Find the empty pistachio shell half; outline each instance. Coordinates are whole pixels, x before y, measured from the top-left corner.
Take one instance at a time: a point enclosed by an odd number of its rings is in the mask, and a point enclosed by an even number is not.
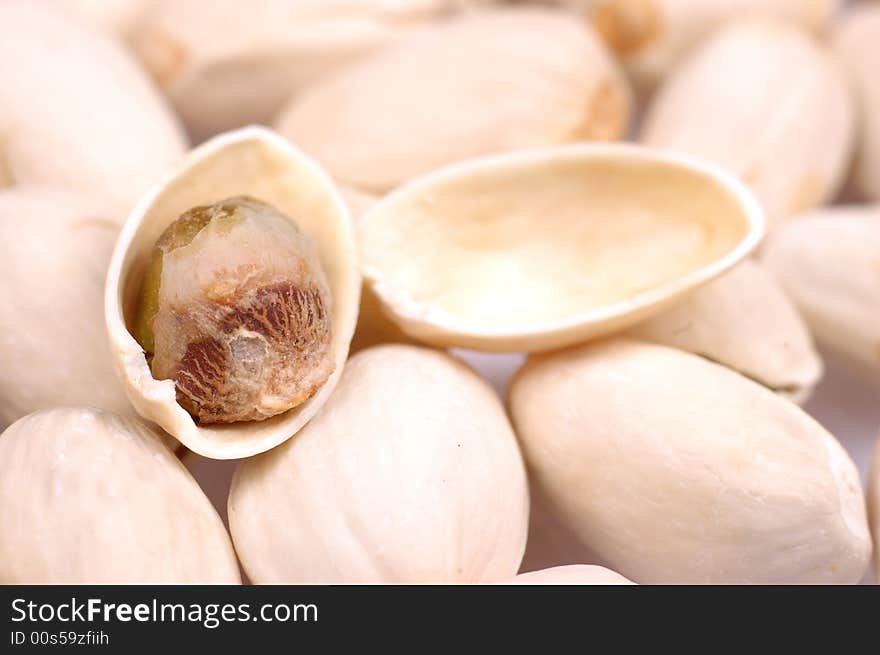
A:
[[[105,311],[114,360],[134,409],[200,454],[219,459],[243,457],[267,450],[290,437],[315,414],[334,388],[345,361],[356,318],[360,286],[352,222],[343,202],[322,170],[278,136],[263,128],[247,128],[222,135],[195,149],[169,178],[141,201],[122,229],[108,272]]]
[[[560,519],[603,563],[638,583],[781,583],[858,582],[872,553],[863,497],[857,470],[840,444],[816,422],[795,405],[730,370],[677,349],[618,338],[530,359],[512,381],[509,406],[534,484],[542,488]]]
[[[631,336],[689,351],[734,369],[757,382],[797,402],[805,401],[822,376],[823,367],[806,324],[791,301],[771,274],[758,264],[747,260],[714,281],[698,289],[670,309],[649,319],[630,330]]]
[[[798,306],[817,340],[875,373],[880,367],[880,228],[880,206],[852,206],[819,211],[786,224],[769,239],[762,254],[762,261],[775,275],[788,294]]]
[[[196,140],[249,123],[268,123],[291,96],[342,66],[393,42],[402,34],[449,7],[449,0],[418,0],[398,3],[382,0],[254,0],[244,4],[238,0],[153,0],[130,38],[137,53],[171,100]]]
[[[863,196],[880,202],[880,77],[877,73],[877,63],[880,59],[880,4],[872,5],[857,6],[846,14],[837,27],[834,36],[835,48],[851,73],[855,86],[860,107],[858,148],[856,165],[854,169],[854,186]]]
[[[70,407],[42,411],[20,419],[0,436],[0,584],[198,583],[240,584],[238,568],[231,542],[216,511],[179,460],[162,443],[158,435],[137,419],[124,419],[100,410]]]
[[[111,212],[108,217],[121,223],[139,196],[185,154],[185,142],[176,119],[137,63],[114,39],[50,3],[25,0],[5,0],[0,3],[0,61],[15,62],[0,67],[0,186],[31,184],[51,185],[101,200]]]
[[[626,584],[634,584],[630,580],[611,570],[604,567],[593,565],[567,565],[519,574],[510,583],[515,584],[549,584],[553,585],[562,584],[611,585]]]
[[[103,293],[105,274],[119,229],[94,202],[69,193],[33,187],[0,190],[0,243],[7,244],[0,262],[0,429],[32,411],[58,405],[85,404],[121,413],[130,412],[130,407],[113,368],[103,320]]]
[[[524,467],[509,423],[499,399],[489,385],[458,360],[436,351],[401,344],[363,350],[351,358],[331,399],[295,438],[271,451],[240,463],[233,480],[227,508],[236,551],[249,578],[256,583],[336,583],[491,582],[514,577],[525,547],[528,513],[528,496]]]
[[[745,181],[764,206],[771,228],[783,219],[822,204],[836,193],[848,168],[854,138],[854,104],[842,68],[823,46],[789,23],[765,21],[734,22],[708,39],[670,73],[648,108],[639,138],[642,143],[678,150],[716,162]]]
[[[500,9],[463,15],[437,24],[307,89],[282,111],[276,124],[279,131],[323,163],[332,175],[343,182],[376,192],[389,190],[418,175],[461,159],[524,148],[587,140],[614,140],[623,137],[629,121],[630,97],[624,78],[589,27],[575,16],[549,10],[531,9]]]
[[[841,0],[569,0],[573,3],[588,9],[591,20],[610,48],[619,56],[639,87],[648,90],[659,80],[703,38],[731,20],[752,16],[768,16],[787,20],[803,28],[818,31],[826,25],[841,4]]]
[[[738,182],[710,164],[639,147],[616,144],[586,144],[523,152],[469,161],[427,175],[386,196],[358,222],[364,278],[387,312],[408,335],[431,344],[499,351],[535,351],[559,347],[630,326],[665,308],[684,294],[730,268],[753,249],[763,234],[763,217],[752,195]]]

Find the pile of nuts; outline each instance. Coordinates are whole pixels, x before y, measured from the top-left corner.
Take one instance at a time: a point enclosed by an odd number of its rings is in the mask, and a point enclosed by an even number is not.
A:
[[[824,374],[817,343],[871,385],[880,371],[880,3],[828,0],[118,0],[4,0],[0,8],[0,333],[0,583],[232,583],[358,583],[855,583],[863,580],[880,537],[880,453],[865,493],[855,464],[837,439],[801,408]],[[184,464],[193,452],[211,460],[238,460],[223,519]],[[520,354],[504,398],[461,358],[461,350]]]

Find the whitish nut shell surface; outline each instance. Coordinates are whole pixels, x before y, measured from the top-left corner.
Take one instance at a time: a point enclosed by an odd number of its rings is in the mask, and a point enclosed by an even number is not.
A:
[[[541,9],[501,9],[464,15],[418,31],[403,41],[314,85],[293,100],[275,122],[280,132],[322,162],[336,179],[375,192],[389,190],[414,177],[458,160],[512,150],[588,140],[614,140],[624,137],[630,114],[630,94],[623,76],[587,24],[573,15]]]
[[[824,46],[792,25],[780,22],[751,20],[732,23],[705,41],[670,73],[648,108],[640,135],[640,142],[700,156],[721,165],[747,183],[764,206],[770,228],[783,219],[821,204],[832,198],[840,186],[848,168],[854,140],[855,108],[843,69]]]
[[[243,4],[238,0],[159,0],[151,3],[131,37],[136,52],[169,96],[195,139],[200,140],[219,132],[250,123],[268,123],[289,98],[311,84],[347,64],[395,41],[400,35],[447,8],[448,0],[417,0],[413,2],[388,2],[384,0],[256,0]]]
[[[693,355],[659,345],[616,339],[529,359],[510,387],[510,407],[533,483],[542,487],[556,514],[603,563],[638,583],[855,583],[862,577],[871,554],[864,499],[856,467],[837,441],[797,406],[730,370]]]
[[[193,451],[205,456],[220,459],[245,457],[272,448],[297,432],[326,401],[342,372],[356,320],[361,285],[351,218],[329,178],[309,159],[271,131],[252,127],[220,135],[194,150],[168,179],[142,199],[124,226],[114,251],[107,277],[105,309],[113,359],[128,396],[138,413],[159,425]],[[175,398],[175,384],[170,380],[154,380],[143,351],[131,333],[136,300],[150,255],[160,235],[169,224],[189,209],[237,195],[251,196],[268,204],[295,222],[315,243],[320,263],[329,285],[332,306],[331,343],[334,371],[315,394],[301,405],[266,420],[199,426]]]
[[[0,187],[28,184],[52,185],[101,200],[114,212],[110,218],[121,222],[142,193],[183,157],[186,145],[175,116],[137,63],[112,37],[94,29],[52,3],[27,0],[4,0],[0,5],[0,75]]]
[[[124,419],[101,410],[70,407],[41,411],[20,419],[0,436],[0,584],[118,584],[163,583],[239,584],[240,576],[230,539],[217,512],[177,457],[163,445],[158,435],[136,419]]]
[[[732,267],[755,247],[763,234],[763,216],[752,195],[732,177],[712,165],[673,154],[623,144],[583,144],[483,158],[454,165],[420,178],[386,196],[358,222],[364,279],[391,318],[410,336],[436,346],[453,346],[496,351],[532,351],[552,349],[625,328],[663,309],[684,294]]]
[[[59,405],[83,404],[121,413],[132,411],[112,366],[103,317],[103,295],[105,274],[119,229],[117,222],[108,221],[99,204],[66,192],[33,187],[0,190],[0,243],[5,244],[0,264],[0,430],[30,412]]]
[[[841,0],[574,0],[573,4],[578,4],[587,9],[592,22],[610,48],[622,61],[640,88],[648,90],[702,39],[724,24],[735,19],[753,16],[773,17],[786,20],[803,28],[818,31],[827,24],[841,4]]]
[[[823,366],[807,326],[797,309],[771,274],[756,262],[746,260],[724,275],[695,291],[673,307],[632,328],[629,333],[634,337],[686,350],[727,366],[780,394],[797,402],[804,402],[822,376]]]
[[[515,576],[525,547],[528,517],[528,496],[525,471],[510,424],[494,391],[463,363],[443,353],[411,346],[388,345],[362,351],[351,358],[332,397],[317,415],[292,441],[240,464],[233,480],[228,506],[230,526],[237,552],[248,577],[256,583],[447,583],[494,582]]]
[[[854,170],[854,186],[863,196],[880,202],[880,77],[877,73],[877,63],[880,59],[880,5],[876,4],[856,6],[846,14],[837,27],[834,36],[835,49],[844,61],[852,76],[860,106],[857,160]]]
[[[565,565],[524,573],[516,576],[509,584],[522,584],[535,585],[542,584],[557,585],[561,584],[582,585],[623,585],[634,584],[633,582],[613,571],[604,567],[595,565]]]
[[[762,250],[762,262],[776,277],[791,299],[796,303],[818,341],[844,355],[867,372],[880,370],[880,248],[880,205],[842,207],[818,211],[792,221],[773,234]]]
[[[870,515],[870,522],[872,529],[873,539],[875,544],[880,544],[880,440],[879,438],[875,449],[871,469],[869,473],[868,490],[868,507]],[[880,554],[875,552],[875,577],[880,581]]]

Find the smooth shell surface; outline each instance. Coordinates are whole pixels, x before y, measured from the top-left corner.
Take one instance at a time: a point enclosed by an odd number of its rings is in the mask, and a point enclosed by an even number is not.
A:
[[[798,306],[818,341],[849,357],[851,361],[876,374],[880,367],[880,205],[842,207],[824,210],[797,219],[786,225],[769,239],[762,253],[762,261],[774,274],[788,294]]]
[[[624,78],[596,36],[584,22],[564,13],[537,9],[502,9],[465,15],[416,32],[406,40],[309,88],[280,113],[277,130],[322,162],[337,180],[374,192],[387,191],[416,176],[462,159],[524,148],[588,140],[615,140],[623,137],[629,121],[630,97]]]
[[[357,316],[360,286],[352,221],[332,182],[315,164],[274,133],[261,128],[246,128],[217,137],[197,148],[169,178],[141,201],[123,228],[109,267],[105,300],[106,318],[115,362],[128,395],[139,414],[155,422],[196,453],[219,459],[244,457],[269,449],[292,436],[312,417],[329,396],[343,368]],[[265,421],[236,423],[220,426],[199,426],[176,401],[174,383],[169,380],[157,381],[152,377],[142,349],[131,333],[137,293],[153,246],[165,228],[188,209],[235,195],[248,195],[269,204],[293,220],[313,240],[332,295],[332,352],[336,369],[316,393],[302,405]]]
[[[83,408],[60,408],[34,413],[11,425],[0,438],[0,584],[116,584],[165,583],[240,584],[238,568],[231,542],[216,511],[185,468],[154,432],[136,419],[123,419],[107,412]]]
[[[443,583],[494,582],[515,576],[525,547],[528,513],[528,495],[524,468],[510,424],[494,391],[464,364],[439,351],[394,344],[365,350],[352,357],[335,392],[321,411],[292,441],[241,464],[234,477],[229,499],[230,526],[238,555],[250,579],[258,583]]]
[[[604,567],[593,565],[567,565],[519,574],[510,583],[515,584],[548,584],[607,585],[634,584],[630,580],[611,570]]]
[[[670,73],[647,110],[639,140],[645,144],[677,150],[714,161],[741,178],[755,193],[765,209],[770,227],[790,216],[831,200],[843,181],[851,156],[855,123],[854,103],[842,69],[826,48],[798,29],[782,22],[746,21],[731,24],[701,44],[699,48]]]
[[[874,452],[871,470],[869,471],[868,494],[868,505],[874,543],[880,545],[880,440],[879,438]],[[875,574],[880,581],[880,556],[875,552]]]
[[[45,2],[26,0],[3,0],[0,7],[0,187],[29,184],[52,185],[101,200],[113,212],[108,217],[121,223],[141,194],[182,158],[186,145],[176,118],[134,60],[113,38],[76,20],[70,13]]]
[[[826,25],[841,4],[841,0],[573,0],[583,5],[589,5],[590,18],[609,46],[621,59],[640,87],[649,89],[706,36],[729,21],[744,17],[761,16],[783,19],[809,30],[818,31]]]
[[[783,395],[799,402],[805,401],[822,376],[823,366],[806,324],[791,301],[771,274],[758,264],[747,260],[714,281],[698,289],[672,308],[641,323],[629,331],[632,336],[688,351],[725,365]]]
[[[532,479],[546,494],[556,514],[603,563],[638,583],[789,583],[858,582],[868,563],[872,547],[857,469],[837,441],[797,406],[727,369],[687,353],[657,345],[617,339],[530,359],[513,380],[509,396],[513,419]]]
[[[835,48],[851,73],[854,82],[859,103],[859,132],[857,158],[854,174],[854,186],[863,196],[880,202],[880,76],[877,72],[877,63],[880,59],[880,4],[871,5],[857,6],[848,12],[837,27],[834,36]]]
[[[0,243],[5,244],[0,263],[0,430],[30,412],[59,405],[83,404],[121,413],[132,411],[113,368],[103,318],[103,294],[105,275],[119,227],[93,202],[66,192],[33,187],[0,190]]]
[[[408,335],[434,345],[501,351],[534,351],[559,347],[627,327],[666,307],[680,296],[728,269],[752,250],[763,234],[763,217],[755,201],[740,183],[711,165],[670,154],[618,143],[567,146],[473,160],[432,173],[388,195],[363,217],[358,224],[364,278],[387,312]]]

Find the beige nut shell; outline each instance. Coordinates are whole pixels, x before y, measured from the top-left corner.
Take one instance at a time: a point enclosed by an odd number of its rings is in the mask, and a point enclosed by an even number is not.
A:
[[[135,60],[112,37],[83,23],[68,11],[39,0],[5,0],[0,3],[0,77],[0,187],[27,184],[52,185],[100,200],[112,211],[108,217],[121,223],[140,195],[183,157],[186,145],[176,118]]]
[[[822,375],[823,366],[805,322],[774,276],[757,263],[747,259],[719,278],[696,290],[675,306],[632,328],[628,333],[633,337],[674,347],[700,355],[729,367],[784,396],[801,403],[805,402]]]
[[[414,177],[459,160],[517,149],[588,140],[615,140],[624,137],[630,117],[630,94],[624,77],[589,26],[575,16],[544,9],[506,8],[466,14],[418,31],[404,41],[317,83],[294,99],[278,116],[277,129],[323,163],[337,180],[375,192],[386,192]]]
[[[854,140],[855,108],[843,69],[825,46],[793,26],[782,22],[751,20],[732,23],[709,38],[672,71],[648,107],[638,140],[648,145],[673,149],[711,160],[741,178],[754,191],[764,208],[771,228],[784,219],[829,201],[840,187],[848,168]]]
[[[452,165],[411,182],[385,197],[360,219],[358,226],[364,280],[380,301],[383,310],[410,337],[438,346],[453,346],[496,351],[535,351],[556,348],[628,327],[665,308],[688,292],[732,267],[755,247],[763,233],[763,216],[752,195],[736,180],[712,165],[681,156],[623,144],[581,144],[488,157]]]
[[[361,283],[351,217],[331,181],[317,165],[283,139],[267,129],[251,127],[220,135],[192,151],[179,168],[141,200],[124,226],[114,251],[107,277],[105,311],[113,359],[129,398],[140,415],[158,424],[192,450],[209,458],[227,459],[249,456],[273,447],[292,436],[316,413],[335,387],[344,366],[357,315]],[[153,379],[142,349],[129,330],[134,313],[134,303],[149,255],[161,232],[187,209],[236,195],[248,195],[268,203],[290,218],[315,241],[320,262],[328,280],[332,299],[331,341],[335,370],[317,392],[305,403],[267,420],[200,427],[176,401],[173,381]]]
[[[880,368],[880,245],[880,205],[833,207],[800,217],[781,228],[767,242],[762,253],[763,264],[772,271],[782,286],[799,308],[818,341],[844,355],[866,372],[876,373]]]
[[[566,565],[518,574],[509,584],[520,584],[535,585],[546,584],[557,585],[561,584],[580,585],[623,585],[634,584],[633,582],[613,571],[604,567],[595,565]]]
[[[403,345],[387,345],[361,351],[352,357],[335,392],[319,414],[293,439],[278,448],[241,463],[233,479],[228,508],[235,546],[248,577],[256,583],[443,583],[492,582],[515,576],[525,547],[528,516],[528,495],[525,472],[513,432],[501,403],[490,386],[460,361],[438,351]]]
[[[869,515],[873,538],[875,545],[880,544],[880,439],[878,439],[873,456],[872,465],[869,474],[868,487],[867,491]],[[880,581],[880,554],[875,552],[874,561],[876,578]]]
[[[119,584],[164,583],[239,584],[240,578],[230,539],[217,512],[177,457],[163,445],[158,435],[137,419],[126,419],[95,409],[68,407],[41,411],[22,418],[0,436],[0,584]]]
[[[872,552],[858,470],[838,442],[797,406],[728,369],[672,348],[624,339],[615,339],[530,359],[512,381],[509,406],[533,481],[543,489],[556,515],[605,564],[638,583],[855,583],[862,577]]]

